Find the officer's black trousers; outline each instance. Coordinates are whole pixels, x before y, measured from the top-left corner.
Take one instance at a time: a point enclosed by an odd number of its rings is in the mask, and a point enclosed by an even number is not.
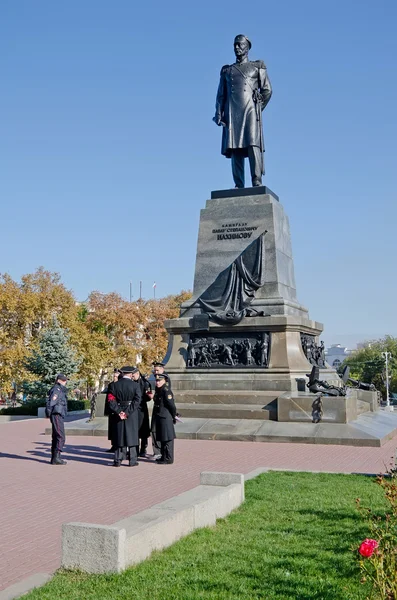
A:
[[[65,442],[65,438],[64,419],[61,415],[57,414],[53,414],[50,418],[52,426],[52,455],[56,452],[62,452],[64,447]]]
[[[251,177],[253,186],[261,185],[262,181],[263,155],[260,148],[256,146],[248,146],[248,156],[250,165]],[[237,188],[245,188],[245,169],[244,165],[245,161],[244,152],[241,148],[233,150],[231,155],[233,179]]]
[[[152,447],[154,455],[159,456],[161,453],[161,444],[158,440],[157,442],[156,434],[156,430],[155,419],[152,419],[151,428]]]
[[[137,462],[138,452],[138,446],[133,446],[129,447],[116,447],[114,458],[115,462],[121,462],[126,459],[129,452],[129,464],[134,464]]]
[[[161,461],[167,462],[168,463],[173,463],[174,461],[174,440],[170,440],[168,441],[162,441],[161,444]]]

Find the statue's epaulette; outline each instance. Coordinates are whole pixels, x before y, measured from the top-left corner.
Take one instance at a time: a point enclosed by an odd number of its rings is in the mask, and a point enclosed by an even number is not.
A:
[[[219,74],[223,75],[229,67],[229,65],[224,65],[221,70],[221,73]]]
[[[260,60],[255,60],[257,61],[253,61],[254,65],[261,69],[266,69],[266,65],[265,65],[264,61]]]

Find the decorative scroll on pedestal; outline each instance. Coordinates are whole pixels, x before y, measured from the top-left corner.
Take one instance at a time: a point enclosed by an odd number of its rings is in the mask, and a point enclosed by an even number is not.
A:
[[[216,279],[197,300],[204,312],[208,314],[210,319],[221,324],[238,324],[244,316],[263,316],[263,311],[259,312],[249,306],[255,296],[255,291],[264,285],[263,261],[265,249],[264,242],[265,231],[245,249],[229,267],[219,274]]]
[[[301,342],[303,351],[306,357],[311,364],[317,366],[321,368],[325,368],[325,350],[324,343],[322,340],[319,347],[315,342],[315,337],[311,335],[301,333]]]
[[[257,334],[252,332],[239,332],[234,335],[230,333],[219,333],[215,336],[206,333],[196,334],[192,334],[189,341],[187,353],[187,367],[194,368],[229,367],[231,368],[240,367],[257,367],[268,368],[269,353],[270,347],[270,334],[266,332]]]

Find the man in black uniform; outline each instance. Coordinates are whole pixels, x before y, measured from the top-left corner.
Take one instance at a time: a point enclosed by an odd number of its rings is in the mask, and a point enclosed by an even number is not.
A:
[[[67,391],[66,384],[67,376],[61,373],[57,375],[56,382],[49,392],[46,404],[46,416],[51,419],[52,429],[51,465],[64,465],[68,463],[60,458],[65,442],[64,419],[67,413]]]
[[[171,380],[170,376],[166,373],[164,363],[155,361],[157,362],[152,362],[153,368],[153,374],[156,378],[156,376],[162,374],[166,374],[167,376],[167,386],[170,390],[171,388]]]
[[[109,401],[109,393],[111,393],[113,384],[118,381],[121,377],[120,370],[115,368],[113,375],[113,381],[109,383],[106,393],[106,397],[104,409],[104,416],[108,416],[108,440],[112,441],[112,433],[115,422],[117,422],[118,418],[116,414],[110,410]],[[108,453],[114,453],[116,449],[112,444],[111,448],[106,451]]]
[[[167,387],[168,376],[164,373],[156,376],[156,388],[154,396],[154,408],[153,413],[155,421],[156,437],[157,441],[161,443],[161,458],[155,462],[158,464],[172,464],[174,461],[174,446],[175,432],[174,425],[176,421],[176,409],[172,391]]]
[[[132,379],[139,384],[141,392],[141,400],[138,413],[140,446],[139,455],[141,457],[150,457],[147,454],[148,438],[150,435],[150,428],[148,407],[147,403],[152,399],[152,388],[150,382],[140,372],[137,367],[132,374]]]
[[[155,416],[156,408],[154,405],[153,410],[151,424],[151,433],[152,441],[153,455],[156,460],[161,459],[161,445],[156,436],[156,421]],[[165,367],[164,363],[156,361],[152,363],[153,367],[153,374],[156,379],[157,375],[165,374]],[[171,389],[171,378],[167,375],[168,379],[166,384],[169,389]],[[150,398],[153,398],[153,391]]]
[[[121,370],[122,378],[113,384],[111,392],[108,394],[109,398],[109,408],[116,416],[116,421],[113,430],[112,445],[116,446],[114,461],[114,466],[119,467],[123,459],[129,454],[129,466],[136,466],[139,464],[137,460],[137,452],[139,445],[138,428],[138,410],[141,400],[141,393],[139,384],[132,380],[132,374],[136,367],[125,366]]]

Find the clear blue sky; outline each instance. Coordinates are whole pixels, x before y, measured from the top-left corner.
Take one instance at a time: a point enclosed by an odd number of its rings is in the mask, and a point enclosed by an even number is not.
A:
[[[279,195],[290,219],[299,300],[308,307],[312,318],[325,324],[325,340],[335,342],[334,335],[397,333],[396,307],[397,209],[397,76],[397,4],[395,0],[277,0],[175,2],[116,0],[1,0],[0,5],[0,153],[1,247],[0,270],[17,278],[41,265],[62,275],[64,283],[83,301],[91,290],[118,291],[128,298],[131,279],[135,299],[142,279],[144,296],[151,296],[154,279],[160,296],[192,288],[199,214],[212,190],[232,187],[230,162],[220,155],[220,130],[211,122],[220,66],[233,61],[232,40],[237,33],[246,33],[254,44],[249,57],[266,61],[274,93],[264,115],[266,150],[266,184]]]

